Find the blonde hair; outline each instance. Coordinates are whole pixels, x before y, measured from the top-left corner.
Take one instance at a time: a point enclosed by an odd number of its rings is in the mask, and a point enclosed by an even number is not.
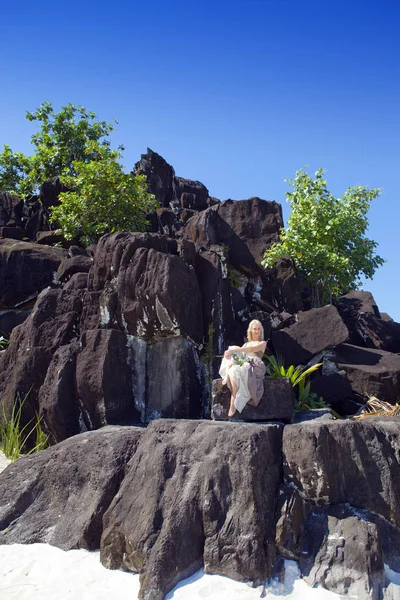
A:
[[[258,324],[261,328],[260,342],[264,340],[264,329],[260,321],[256,319],[253,319],[249,324],[247,332],[247,338],[248,342],[251,342],[252,341],[252,337],[251,330],[252,326]]]

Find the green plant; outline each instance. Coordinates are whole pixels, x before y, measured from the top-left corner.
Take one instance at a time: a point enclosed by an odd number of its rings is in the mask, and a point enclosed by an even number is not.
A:
[[[372,278],[377,268],[386,261],[375,253],[377,243],[365,237],[368,226],[367,214],[372,200],[379,196],[380,188],[370,189],[366,186],[357,186],[348,188],[342,197],[336,198],[328,191],[323,169],[318,169],[313,180],[303,169],[296,172],[295,178],[288,183],[293,186],[293,191],[286,194],[291,210],[287,228],[283,228],[280,235],[280,243],[273,244],[265,253],[262,263],[264,267],[271,268],[280,257],[290,256],[302,277],[311,290],[311,306],[317,306],[331,302],[333,298],[361,286],[361,277]]]
[[[63,181],[71,191],[60,193],[60,205],[53,207],[50,219],[52,223],[58,223],[64,236],[68,239],[79,238],[86,244],[96,242],[101,235],[119,230],[126,231],[144,231],[148,226],[147,215],[156,209],[158,204],[154,196],[147,191],[147,181],[145,175],[136,175],[124,173],[122,166],[118,161],[121,154],[117,151],[106,151],[101,146],[97,146],[97,159],[89,162],[77,161],[73,163],[75,172],[75,176],[64,176]],[[89,145],[88,149],[92,154],[95,143]]]
[[[67,239],[78,238],[85,243],[96,242],[102,234],[119,230],[142,231],[148,228],[147,215],[155,210],[158,205],[153,195],[148,192],[146,176],[124,172],[120,159],[123,146],[113,150],[108,136],[114,130],[114,124],[96,120],[96,113],[87,111],[84,107],[71,104],[62,107],[60,112],[55,112],[50,102],[44,102],[34,113],[27,113],[27,119],[39,123],[41,129],[30,138],[35,149],[32,156],[15,153],[6,145],[0,155],[0,188],[17,194],[25,198],[38,192],[41,184],[55,176],[59,177],[68,190],[60,195],[61,205],[51,208],[51,222],[58,227]]]
[[[4,335],[0,335],[0,350],[3,350],[7,348],[9,343],[9,339],[8,336]]]
[[[40,126],[39,130],[31,136],[31,142],[34,148],[33,156],[27,156],[21,153],[14,153],[7,144],[0,155],[0,189],[16,193],[22,196],[28,196],[37,192],[43,182],[57,176],[75,176],[74,162],[90,162],[97,159],[96,155],[97,149],[94,148],[92,152],[88,151],[88,145],[94,143],[98,145],[105,151],[110,151],[110,144],[109,135],[114,129],[114,124],[96,120],[96,113],[88,111],[83,107],[69,103],[56,113],[50,102],[45,102],[34,112],[26,112],[26,118],[32,122],[37,122]]]
[[[292,386],[297,388],[297,395],[295,408],[295,412],[317,408],[329,408],[323,399],[316,394],[310,391],[311,384],[307,379],[308,376],[319,368],[323,363],[319,363],[314,365],[305,370],[300,367],[292,366],[285,368],[282,358],[274,355],[265,356],[269,364],[266,365],[268,377],[283,377],[288,378],[292,384]]]
[[[23,406],[29,393],[29,391],[22,401],[18,398],[14,403],[12,408],[11,415],[7,415],[3,404],[2,418],[0,420],[0,430],[1,448],[6,457],[12,461],[16,461],[20,457],[28,443],[33,434],[35,439],[35,445],[25,454],[27,455],[41,450],[47,447],[48,443],[48,437],[44,432],[41,425],[41,420],[37,412],[35,412],[35,418],[28,422],[25,426],[21,427],[21,418]]]

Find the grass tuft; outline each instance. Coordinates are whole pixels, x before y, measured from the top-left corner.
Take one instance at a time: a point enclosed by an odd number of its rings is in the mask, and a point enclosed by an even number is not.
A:
[[[35,445],[24,455],[28,455],[46,448],[48,444],[48,437],[42,429],[41,419],[36,411],[35,418],[28,422],[25,426],[21,427],[21,419],[23,406],[29,393],[29,391],[22,401],[18,398],[14,403],[12,408],[11,415],[7,415],[4,404],[2,414],[0,421],[0,429],[1,449],[6,457],[10,460],[14,462],[24,454],[24,449],[33,434],[35,437]]]

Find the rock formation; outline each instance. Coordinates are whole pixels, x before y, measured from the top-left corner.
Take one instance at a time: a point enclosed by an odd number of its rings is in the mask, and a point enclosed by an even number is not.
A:
[[[296,559],[311,585],[322,585],[338,593],[379,600],[387,591],[383,563],[399,571],[400,518],[398,476],[400,450],[397,418],[334,421],[328,410],[293,415],[294,391],[287,379],[265,380],[264,395],[258,408],[247,407],[240,418],[270,423],[224,422],[229,396],[216,376],[224,348],[244,341],[250,319],[262,321],[269,350],[281,355],[287,366],[323,364],[311,377],[311,389],[341,415],[354,415],[371,394],[394,405],[400,397],[399,325],[381,312],[369,292],[349,292],[334,306],[308,309],[293,262],[285,258],[267,272],[259,265],[265,248],[279,239],[282,217],[279,204],[258,198],[221,202],[211,197],[202,183],[178,177],[162,157],[149,150],[135,166],[135,172],[145,173],[161,207],[151,217],[151,233],[120,232],[103,236],[94,249],[52,247],[61,242],[44,226],[50,206],[56,203],[62,184],[57,179],[43,185],[40,198],[23,205],[16,197],[0,192],[0,330],[11,334],[8,348],[0,354],[0,396],[2,413],[23,399],[22,425],[29,423],[38,411],[53,447],[9,466],[0,477],[0,543],[46,541],[62,548],[100,548],[104,565],[141,573],[141,598],[160,600],[180,580],[204,564],[206,571],[257,583],[281,571],[282,557]]]

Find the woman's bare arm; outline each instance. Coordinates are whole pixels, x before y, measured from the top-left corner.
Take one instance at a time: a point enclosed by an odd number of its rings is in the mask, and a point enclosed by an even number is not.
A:
[[[262,341],[258,342],[254,341],[255,342],[248,342],[243,346],[242,347],[236,346],[231,346],[230,345],[229,350],[233,352],[245,352],[243,353],[249,352],[249,351],[253,353],[260,352],[262,351],[264,354],[266,347],[266,341]]]

